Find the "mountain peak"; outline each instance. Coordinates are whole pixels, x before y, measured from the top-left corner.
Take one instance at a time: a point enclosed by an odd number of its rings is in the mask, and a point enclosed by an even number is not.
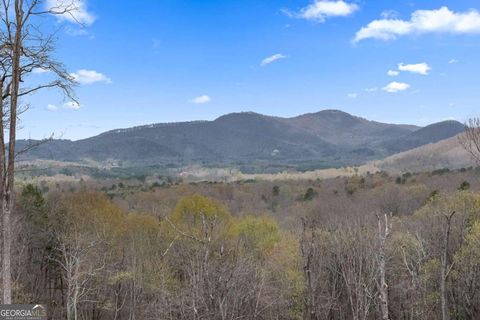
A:
[[[324,109],[326,110],[317,111],[319,112],[308,113],[301,115],[298,117],[307,116],[330,116],[341,117],[345,117],[358,118],[346,112],[340,110],[334,109]]]
[[[246,111],[244,112],[236,112],[223,115],[215,119],[214,122],[242,120],[254,119],[267,118],[269,117],[262,114],[250,111]]]
[[[320,114],[336,114],[352,116],[352,115],[344,111],[336,109],[324,109],[326,110],[322,110],[316,113]]]

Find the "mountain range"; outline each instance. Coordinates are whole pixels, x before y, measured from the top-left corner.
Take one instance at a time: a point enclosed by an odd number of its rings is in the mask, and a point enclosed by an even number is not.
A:
[[[464,125],[456,121],[446,121],[423,127],[408,125],[390,124],[367,120],[338,110],[325,110],[315,113],[311,113],[289,118],[274,117],[251,112],[233,113],[222,116],[212,121],[202,121],[171,123],[163,123],[109,131],[93,137],[77,141],[65,140],[52,140],[40,145],[21,156],[23,160],[51,160],[81,163],[109,163],[120,167],[157,165],[171,167],[177,167],[194,164],[210,166],[251,165],[310,166],[317,168],[361,164],[370,160],[380,159],[394,154],[455,136],[464,130]],[[31,140],[20,140],[17,147],[21,148],[36,142]]]

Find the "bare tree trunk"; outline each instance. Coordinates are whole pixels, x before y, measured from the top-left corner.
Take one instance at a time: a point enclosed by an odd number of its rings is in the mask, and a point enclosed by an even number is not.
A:
[[[447,302],[447,296],[446,298],[447,293],[446,282],[448,278],[449,274],[451,270],[451,266],[448,266],[448,251],[450,234],[451,226],[451,222],[452,218],[455,213],[455,211],[449,215],[445,215],[446,223],[444,234],[443,243],[443,251],[441,261],[441,277],[440,281],[441,301],[442,320],[449,320],[449,312]]]
[[[0,199],[1,219],[1,227],[2,251],[0,255],[2,263],[2,271],[3,269],[3,255],[4,251],[3,244],[4,229],[5,221],[4,223],[5,211],[5,196],[6,176],[5,174],[6,170],[5,166],[6,162],[5,136],[4,135],[5,131],[4,120],[4,103],[3,99],[0,99]],[[3,97],[4,79],[0,83],[0,97]],[[2,281],[3,279],[3,272],[2,274]]]
[[[390,234],[391,230],[391,226],[387,214],[384,214],[384,224],[383,226],[379,216],[377,216],[378,220],[379,251],[378,255],[379,271],[380,280],[379,283],[379,294],[380,306],[382,314],[382,320],[389,320],[388,288],[386,280],[386,251],[385,253],[386,241]]]
[[[316,320],[317,318],[315,310],[315,293],[314,286],[312,278],[312,261],[315,255],[315,229],[315,224],[312,220],[310,227],[310,234],[308,234],[307,228],[308,228],[306,219],[302,219],[303,228],[302,232],[301,247],[301,251],[303,259],[303,269],[305,281],[305,286],[304,291],[305,297],[304,308],[305,306],[304,315],[304,320]]]

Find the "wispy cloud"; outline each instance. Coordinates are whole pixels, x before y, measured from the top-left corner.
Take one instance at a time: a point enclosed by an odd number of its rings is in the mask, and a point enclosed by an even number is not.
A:
[[[82,69],[70,74],[71,77],[77,82],[81,84],[87,84],[85,85],[101,82],[109,84],[113,81],[105,75],[94,70],[90,70]]]
[[[381,13],[381,17],[385,19],[396,19],[398,17],[399,13],[397,11],[393,10],[385,10]]]
[[[57,111],[58,109],[58,107],[57,106],[52,104],[48,104],[46,108],[48,111]]]
[[[275,54],[273,55],[268,57],[262,60],[260,64],[261,66],[265,66],[278,60],[284,59],[288,57],[287,56],[283,54]]]
[[[343,17],[351,15],[359,9],[358,5],[354,3],[349,3],[345,1],[341,0],[336,1],[328,0],[314,0],[314,2],[307,6],[303,8],[298,12],[292,12],[288,10],[284,10],[284,12],[291,17],[304,19],[323,23],[328,17]]]
[[[397,76],[399,75],[399,71],[393,70],[389,70],[387,73],[388,76],[393,76],[391,77]]]
[[[389,93],[395,93],[401,91],[407,90],[410,86],[409,84],[400,82],[391,82],[386,86],[381,89]]]
[[[76,110],[80,109],[81,108],[80,104],[76,103],[78,102],[71,101],[69,102],[67,102],[63,104],[63,107],[67,109]]]
[[[400,71],[404,71],[424,75],[428,75],[428,74],[431,69],[431,68],[427,63],[423,62],[424,63],[410,64],[399,63],[398,68]]]
[[[65,33],[70,36],[75,37],[89,37],[87,38],[91,40],[95,39],[95,35],[92,33],[86,28],[82,26],[77,26],[73,27],[69,26],[65,28]]]
[[[90,25],[95,22],[96,18],[92,13],[88,11],[87,4],[86,0],[47,0],[45,3],[46,9],[54,13],[57,18],[62,21],[66,21],[86,25]]]
[[[460,62],[456,59],[450,59],[448,63],[450,64],[454,64]]]
[[[365,91],[371,93],[371,92],[375,92],[379,90],[379,88],[377,87],[369,87],[371,88],[366,88]]]
[[[433,10],[418,10],[412,13],[410,20],[404,20],[392,18],[386,18],[372,21],[366,26],[360,29],[355,35],[354,42],[358,42],[370,38],[382,40],[391,40],[396,39],[401,36],[412,34],[440,33],[461,34],[465,34],[480,33],[480,13],[476,10],[471,10],[464,12],[454,12],[445,6],[439,9]]]
[[[202,95],[200,96],[199,96],[190,100],[191,103],[198,104],[205,104],[211,102],[212,99],[207,95]]]
[[[347,94],[347,97],[351,99],[356,99],[358,97],[358,93],[354,92],[355,93],[351,93]]]

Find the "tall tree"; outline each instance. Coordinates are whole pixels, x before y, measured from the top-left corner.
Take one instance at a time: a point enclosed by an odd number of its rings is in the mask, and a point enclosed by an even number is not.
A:
[[[73,2],[69,4],[61,3],[55,8],[45,8],[45,3],[41,0],[1,0],[0,9],[0,108],[0,202],[2,213],[2,256],[3,304],[12,304],[11,252],[12,240],[12,216],[14,208],[15,159],[18,154],[27,150],[17,150],[16,146],[17,122],[21,114],[28,109],[26,105],[22,104],[22,98],[45,88],[59,88],[68,96],[72,98],[73,94],[71,89],[74,82],[72,78],[66,71],[62,64],[51,58],[55,40],[54,34],[45,34],[40,26],[39,16],[49,14],[65,14],[73,12],[76,8]],[[25,85],[28,74],[37,69],[48,71],[53,75],[53,81],[29,87]]]

